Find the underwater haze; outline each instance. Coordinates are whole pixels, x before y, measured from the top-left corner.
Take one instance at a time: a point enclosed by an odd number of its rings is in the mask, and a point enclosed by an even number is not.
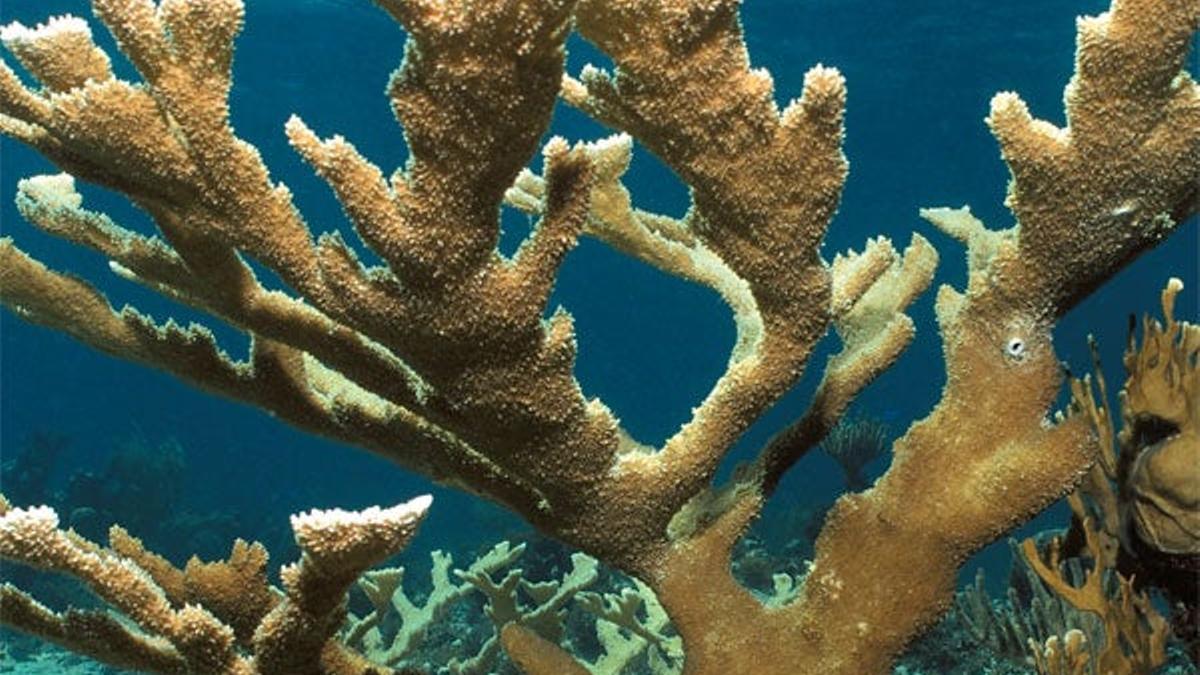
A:
[[[405,579],[426,577],[431,550],[448,550],[465,562],[504,538],[549,548],[519,518],[469,495],[441,487],[363,451],[309,436],[249,407],[212,397],[164,374],[94,352],[60,332],[34,327],[6,311],[0,314],[0,465],[0,489],[22,489],[32,471],[46,501],[69,505],[80,529],[97,535],[116,519],[180,565],[192,551],[207,559],[225,556],[234,537],[267,542],[274,569],[298,556],[287,527],[288,515],[315,507],[356,509],[433,493],[433,506],[415,542],[395,561],[413,570]],[[745,0],[741,14],[752,63],[773,73],[779,106],[800,94],[804,73],[818,63],[838,68],[847,80],[846,140],[850,174],[823,248],[824,259],[883,234],[902,248],[916,232],[931,240],[941,256],[934,284],[911,309],[918,336],[898,362],[855,400],[853,415],[881,422],[889,441],[931,410],[946,379],[932,305],[938,284],[965,285],[965,248],[918,217],[918,208],[967,204],[991,229],[1009,228],[1014,220],[1003,204],[1009,174],[983,121],[994,93],[1015,90],[1037,117],[1063,126],[1063,90],[1073,70],[1076,17],[1106,10],[1101,0]],[[369,0],[249,0],[235,56],[231,114],[238,135],[259,147],[275,181],[287,184],[312,230],[353,233],[331,191],[288,145],[282,126],[297,114],[322,138],[341,134],[387,173],[405,164],[404,138],[383,90],[403,56],[405,32]],[[586,395],[601,397],[638,441],[659,445],[684,423],[724,370],[735,336],[730,311],[713,291],[668,276],[586,237],[563,265],[551,304],[574,315],[579,348],[576,374]],[[1059,355],[1075,375],[1092,371],[1086,336],[1095,335],[1111,389],[1120,383],[1130,314],[1158,313],[1159,292],[1170,276],[1184,281],[1175,314],[1194,323],[1198,314],[1200,231],[1194,219],[1106,284],[1059,323],[1054,334]],[[159,321],[213,321],[112,274],[105,259],[38,231],[22,219],[13,203],[19,179],[58,170],[30,149],[5,137],[0,154],[0,227],[34,257],[93,281],[117,308],[128,302]],[[805,509],[820,515],[847,487],[841,468],[825,453],[812,453],[789,473],[763,520]],[[638,208],[680,217],[688,210],[688,190],[664,165],[639,147],[625,181]],[[832,333],[820,345],[801,383],[744,435],[727,471],[803,412],[828,355],[839,347]],[[56,14],[85,17],[122,78],[138,79],[85,1],[9,0],[0,5],[0,22],[34,25]],[[0,672],[118,672],[53,654],[7,632],[0,639],[13,642],[0,657]],[[152,222],[117,194],[80,183],[86,205],[135,230],[151,233]],[[1011,551],[1001,540],[963,567],[964,584],[982,565],[995,595],[1008,573]],[[601,139],[611,132],[560,103],[550,132],[574,141]],[[568,73],[609,62],[597,51],[575,35],[568,41]],[[505,213],[501,249],[510,254],[530,227],[523,214]],[[1069,512],[1059,503],[1012,537],[1065,525]],[[217,325],[221,346],[240,359],[248,351],[245,335]],[[922,672],[972,672],[952,659]],[[869,481],[886,469],[886,455],[866,467]],[[769,523],[759,525],[767,547],[777,546]],[[37,453],[54,457],[35,469]]]

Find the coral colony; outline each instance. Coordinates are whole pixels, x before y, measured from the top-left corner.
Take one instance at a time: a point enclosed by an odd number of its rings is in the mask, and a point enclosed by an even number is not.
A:
[[[826,263],[817,252],[840,199],[848,165],[841,151],[846,82],[832,67],[808,70],[801,98],[777,110],[770,74],[750,67],[734,0],[377,0],[409,35],[405,58],[387,91],[412,157],[390,178],[339,136],[323,141],[295,116],[285,126],[290,144],[332,188],[362,241],[382,262],[368,269],[339,235],[315,235],[252,147],[229,124],[230,65],[244,10],[240,0],[96,0],[93,7],[143,81],[118,80],[83,19],[59,16],[36,28],[9,25],[0,41],[41,86],[29,89],[7,65],[0,72],[0,130],[40,152],[64,172],[22,180],[17,198],[23,217],[48,232],[103,254],[117,273],[242,330],[253,339],[248,361],[231,361],[204,328],[157,323],[133,308],[116,311],[88,281],[49,269],[8,238],[0,239],[0,297],[10,312],[116,356],[160,369],[216,394],[247,403],[310,432],[370,450],[404,467],[501,503],[547,534],[637,578],[679,635],[686,673],[882,673],[909,642],[948,608],[963,559],[1073,489],[1099,453],[1092,415],[1049,415],[1063,379],[1049,336],[1056,320],[1196,211],[1200,161],[1200,90],[1182,69],[1200,19],[1198,0],[1115,0],[1107,13],[1079,20],[1075,74],[1065,91],[1066,129],[1033,119],[1016,93],[997,93],[987,120],[1012,174],[1007,201],[1019,225],[990,230],[965,208],[926,209],[922,216],[967,246],[966,288],[940,287],[935,301],[948,383],[934,409],[891,443],[892,465],[868,490],[842,496],[828,514],[807,573],[780,602],[763,601],[730,576],[730,552],[790,467],[834,429],[857,393],[895,361],[914,336],[906,308],[931,282],[938,254],[918,235],[901,251],[883,237]],[[291,521],[303,557],[282,569],[282,590],[269,587],[263,548],[239,543],[229,561],[176,569],[118,528],[105,547],[63,530],[53,509],[21,504],[0,506],[0,557],[75,576],[119,613],[53,612],[16,587],[3,586],[2,622],[113,665],[160,673],[388,673],[347,642],[345,592],[369,569],[406,545],[431,504],[422,497],[388,508],[305,512]],[[632,440],[602,401],[584,397],[573,374],[576,343],[569,313],[544,314],[560,263],[581,236],[593,237],[658,269],[716,290],[736,319],[737,339],[726,370],[678,433],[655,449]],[[829,362],[810,408],[726,484],[713,486],[714,473],[738,437],[797,381],[817,342],[832,329],[844,346]],[[621,180],[634,142],[643,144],[691,187],[692,207],[682,220],[637,210]],[[499,640],[513,662],[530,674],[588,671],[535,622],[505,622]],[[552,138],[542,149],[544,174],[527,171],[558,98],[619,133],[594,144]],[[83,205],[75,179],[121,192],[155,221],[161,236],[144,237]],[[500,207],[506,203],[540,217],[537,225],[511,258],[497,252]],[[564,74],[564,41],[573,30],[609,56],[615,69]],[[1196,328],[1184,326],[1190,348],[1174,376],[1196,380]],[[279,276],[288,291],[269,290],[255,278],[248,258]],[[1089,658],[1078,631],[1064,637],[1072,667]],[[634,603],[608,598],[594,601],[615,620]],[[1046,645],[1046,669],[1065,660],[1058,642]]]

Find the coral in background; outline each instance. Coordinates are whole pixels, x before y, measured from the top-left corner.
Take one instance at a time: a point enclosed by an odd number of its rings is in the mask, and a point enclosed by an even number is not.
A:
[[[4,634],[0,646],[0,673],[10,673],[24,675],[125,675],[114,669],[76,654],[40,643],[28,650],[16,645],[17,641]]]
[[[1066,129],[1033,118],[1016,93],[995,95],[988,120],[1012,174],[1007,201],[1019,224],[990,231],[966,209],[925,209],[923,216],[967,246],[967,288],[940,287],[936,307],[948,380],[940,402],[892,444],[893,463],[870,489],[841,497],[825,520],[805,582],[779,577],[780,600],[764,601],[737,583],[730,571],[733,547],[791,467],[836,425],[856,395],[902,354],[916,329],[905,311],[932,280],[938,254],[920,235],[902,252],[881,237],[827,263],[818,252],[838,203],[848,167],[841,150],[846,84],[834,68],[810,69],[800,98],[779,111],[768,73],[751,68],[734,0],[379,0],[409,34],[404,61],[387,88],[412,156],[389,178],[340,135],[324,141],[296,117],[284,129],[293,147],[333,189],[362,241],[381,261],[368,268],[339,234],[313,236],[285,187],[272,181],[259,153],[229,125],[230,64],[245,10],[239,0],[95,0],[93,7],[143,81],[120,81],[83,20],[62,16],[41,27],[7,26],[0,41],[42,85],[31,90],[6,66],[0,70],[0,131],[35,148],[67,173],[22,180],[17,206],[35,226],[107,256],[112,270],[251,335],[250,359],[234,362],[204,327],[157,322],[129,307],[117,313],[88,281],[50,270],[7,239],[0,240],[0,300],[19,317],[63,331],[107,353],[164,370],[207,390],[253,405],[303,429],[377,452],[398,464],[506,505],[543,531],[644,580],[680,634],[687,673],[878,673],[949,605],[958,566],[968,555],[1070,490],[1095,456],[1093,430],[1081,416],[1047,420],[1062,379],[1050,332],[1059,317],[1200,208],[1200,89],[1181,69],[1200,19],[1196,0],[1114,0],[1110,12],[1079,21],[1076,69],[1065,95]],[[734,316],[738,334],[726,370],[680,430],[657,449],[633,439],[601,401],[585,397],[573,375],[576,344],[571,317],[546,307],[562,260],[583,234],[720,294]],[[108,600],[171,641],[178,656],[153,652],[150,671],[242,669],[228,628],[199,631],[212,645],[194,644],[192,625],[214,625],[201,610],[174,609],[114,559],[56,531],[49,512],[11,510],[8,531],[54,538],[53,561],[27,536],[11,537],[3,556],[40,561],[83,576],[120,572],[125,589],[102,586]],[[817,342],[832,329],[842,338],[808,409],[726,485],[712,485],[718,468],[744,432],[799,380]],[[621,180],[636,139],[688,184],[693,205],[681,220],[637,210]],[[264,619],[292,617],[315,592],[323,602],[308,618],[331,624],[337,600],[365,565],[326,570],[309,540],[304,561],[284,578],[290,595]],[[592,144],[546,143],[541,177],[522,169],[530,163],[558,97],[621,134]],[[531,628],[509,621],[500,636],[514,661],[530,672],[582,672],[585,667]],[[122,192],[153,219],[162,237],[144,237],[83,206],[75,178]],[[254,639],[260,672],[309,672],[337,654],[276,649],[289,641],[260,627]],[[497,252],[500,207],[505,201],[541,217],[514,257]],[[565,76],[563,45],[572,28],[611,58],[615,69]],[[247,257],[271,271],[287,290],[270,290],[257,279]],[[79,625],[37,614],[68,644]]]
[[[1072,631],[1079,631],[1092,636],[1091,645],[1103,644],[1103,626],[1097,618],[1075,608],[1058,595],[1032,568],[1017,542],[1010,539],[1009,544],[1012,553],[1011,568],[1005,595],[1000,601],[993,601],[987,592],[982,568],[977,571],[975,582],[956,594],[955,615],[959,624],[966,628],[974,642],[1016,663],[1025,664],[1031,660],[1031,649],[1041,650],[1050,638],[1056,639]],[[1074,585],[1082,583],[1084,572],[1079,560],[1074,557],[1060,567],[1060,574]]]
[[[116,441],[98,469],[78,468],[60,461],[71,442],[65,437],[35,432],[24,447],[12,454],[0,468],[0,486],[11,502],[49,505],[62,515],[66,525],[88,539],[102,539],[112,525],[119,524],[137,533],[162,554],[175,561],[183,561],[195,554],[209,557],[222,555],[229,540],[252,534],[257,539],[278,548],[290,540],[290,533],[261,513],[237,514],[227,510],[198,512],[183,507],[194,486],[187,480],[188,453],[174,438],[155,442],[136,434]],[[259,494],[260,503],[266,498]]]
[[[470,674],[505,672],[499,636],[509,624],[518,624],[557,644],[570,645],[573,655],[587,662],[594,673],[642,672],[679,673],[683,648],[655,594],[644,584],[604,575],[596,560],[578,552],[570,556],[570,568],[541,581],[525,567],[532,561],[522,558],[527,546],[500,542],[465,568],[454,568],[451,555],[434,551],[430,590],[417,602],[403,586],[404,568],[386,568],[365,573],[358,585],[374,608],[363,616],[351,616],[341,635],[344,642],[374,662],[398,667],[407,665],[428,673]],[[486,601],[478,605],[470,602],[473,596],[482,596]],[[453,613],[457,607],[467,610],[457,617]]]
[[[450,555],[434,551],[430,589],[416,601],[403,587],[404,567],[367,570],[356,583],[373,608],[363,616],[336,610],[322,626],[340,616],[339,630],[326,637],[320,673],[354,672],[366,662],[353,655],[360,654],[379,667],[372,673],[480,674],[512,671],[502,655],[499,636],[505,627],[514,623],[558,644],[567,644],[597,672],[678,673],[682,662],[682,644],[653,592],[645,584],[605,575],[603,584],[598,561],[578,552],[570,556],[571,568],[541,582],[517,564],[526,547],[502,542],[464,568],[454,568]],[[133,623],[112,624],[103,609],[90,610],[75,606],[57,613],[8,583],[0,588],[0,618],[14,627],[123,668],[213,673],[312,672],[307,670],[277,671],[280,666],[263,664],[262,656],[275,650],[260,633],[281,611],[284,594],[267,580],[267,551],[261,544],[236,541],[226,559],[208,563],[192,557],[184,568],[176,567],[117,525],[110,529],[107,549],[96,545],[69,531],[52,530],[54,512],[46,508],[16,509],[0,506],[0,556],[36,567],[73,574]],[[119,595],[125,592],[157,604],[148,617]],[[355,546],[353,529],[328,540],[335,547]],[[188,655],[186,642],[208,643],[201,651]],[[316,513],[293,518],[297,527],[318,517]],[[296,573],[287,566],[282,572],[286,589]],[[186,611],[202,613],[198,621],[184,622]],[[229,651],[217,663],[208,649]],[[357,515],[329,511],[332,517],[353,520]],[[31,537],[47,545],[33,552]],[[304,560],[313,565],[312,554],[306,547]]]
[[[70,445],[66,437],[37,433],[0,468],[0,487],[22,497],[7,497],[15,502],[43,504],[62,514],[65,526],[86,539],[102,539],[113,525],[120,523],[137,532],[168,558],[181,563],[194,555],[209,557],[224,555],[229,540],[252,531],[260,540],[276,543],[279,526],[263,527],[254,519],[239,519],[229,512],[197,513],[182,507],[186,496],[186,452],[176,441],[168,440],[156,444],[136,435],[119,441],[98,470],[78,469],[68,473],[74,465],[61,461]],[[83,587],[59,575],[42,574],[33,569],[15,565],[0,566],[0,580],[28,590],[50,607],[91,607],[96,604]]]
[[[524,545],[512,546],[507,542],[501,542],[466,568],[452,570],[453,558],[448,554],[436,550],[432,555],[431,588],[418,605],[403,588],[404,568],[390,568],[372,571],[359,580],[359,587],[367,596],[374,609],[362,617],[352,617],[345,630],[344,642],[375,662],[388,665],[413,664],[428,672],[443,672],[439,667],[454,673],[482,673],[494,670],[499,649],[498,630],[508,621],[519,620],[525,612],[517,611],[516,584],[524,583],[522,570],[512,567],[524,551]],[[474,644],[468,641],[471,636],[459,633],[445,649],[436,650],[422,647],[426,633],[443,620],[451,607],[477,590],[495,599],[503,594],[511,600],[505,604],[512,610],[497,618],[495,609],[491,612],[498,631]],[[491,584],[492,574],[502,573],[504,580],[498,587]],[[594,579],[594,573],[579,581],[583,586]]]
[[[805,574],[808,562],[812,559],[816,540],[832,502],[823,504],[807,504],[780,500],[772,503],[769,511],[753,523],[749,530],[735,545],[732,555],[731,572],[738,582],[765,600],[778,595],[777,578],[780,574],[799,579]]]

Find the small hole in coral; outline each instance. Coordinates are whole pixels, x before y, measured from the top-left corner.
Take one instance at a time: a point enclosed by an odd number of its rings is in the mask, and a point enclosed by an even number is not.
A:
[[[1013,337],[1008,340],[1005,348],[1005,352],[1008,357],[1015,360],[1020,360],[1024,358],[1026,350],[1025,342],[1020,337]]]

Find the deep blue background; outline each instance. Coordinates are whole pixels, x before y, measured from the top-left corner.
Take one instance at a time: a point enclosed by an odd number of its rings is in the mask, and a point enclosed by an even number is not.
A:
[[[826,239],[826,257],[882,232],[903,246],[915,230],[932,240],[942,255],[937,283],[963,284],[963,249],[916,217],[918,207],[967,204],[994,229],[1012,224],[1002,202],[1008,173],[982,120],[995,91],[1017,90],[1037,116],[1062,125],[1061,91],[1072,70],[1075,15],[1099,13],[1106,4],[1095,0],[926,0],[814,1],[750,0],[743,15],[753,61],[774,73],[780,105],[799,93],[804,72],[816,62],[839,67],[849,82],[846,152],[852,167],[841,208]],[[102,356],[55,332],[34,328],[5,313],[0,318],[0,450],[11,452],[36,430],[51,429],[74,437],[71,462],[80,467],[100,464],[116,438],[138,433],[149,439],[176,437],[190,451],[189,507],[273,513],[280,520],[300,508],[390,503],[433,489],[438,497],[415,551],[489,543],[520,524],[471,498],[436,488],[365,453],[302,435],[248,408],[204,395],[163,375]],[[382,92],[388,75],[400,62],[404,37],[400,28],[366,0],[291,3],[251,0],[235,63],[234,121],[238,134],[259,146],[275,178],[291,186],[299,206],[315,231],[346,227],[332,194],[287,147],[281,127],[296,112],[323,137],[342,133],[387,173],[405,161],[405,148]],[[734,335],[730,315],[716,297],[586,241],[567,260],[555,298],[576,316],[580,347],[577,373],[587,394],[602,397],[641,441],[661,442],[680,426],[723,368]],[[1185,279],[1178,313],[1193,320],[1197,313],[1197,230],[1194,221],[1140,260],[1064,320],[1056,332],[1059,353],[1077,373],[1089,370],[1085,334],[1099,336],[1109,380],[1119,382],[1127,313],[1156,309],[1158,291],[1169,275]],[[110,275],[104,260],[40,234],[22,221],[11,204],[18,178],[53,169],[30,151],[5,138],[0,163],[0,211],[4,233],[54,268],[81,273],[105,290],[116,305],[129,301],[156,317],[201,318]],[[944,378],[930,292],[914,308],[919,336],[902,361],[861,397],[856,409],[887,420],[896,435],[935,403]],[[627,180],[640,207],[679,216],[686,209],[686,190],[660,163],[641,152]],[[830,501],[842,487],[840,473],[829,460],[815,452],[785,481],[780,503]],[[751,450],[800,412],[834,339],[829,338],[802,384],[747,435],[741,449]],[[88,17],[102,44],[112,42],[81,1],[3,2],[3,22],[35,23],[60,12]],[[86,204],[147,232],[150,224],[119,198],[86,188]],[[592,140],[606,133],[570,110],[559,109],[553,131],[574,140]],[[605,60],[575,38],[570,45],[570,71]],[[998,572],[1007,567],[1008,549],[995,547],[981,558]],[[245,339],[227,330],[220,333],[229,351],[244,355]],[[520,218],[509,218],[504,246],[511,246],[524,229]],[[128,63],[118,62],[120,75],[134,78]],[[1062,523],[1062,509],[1041,523]],[[944,479],[955,480],[954,466],[947,466]]]

